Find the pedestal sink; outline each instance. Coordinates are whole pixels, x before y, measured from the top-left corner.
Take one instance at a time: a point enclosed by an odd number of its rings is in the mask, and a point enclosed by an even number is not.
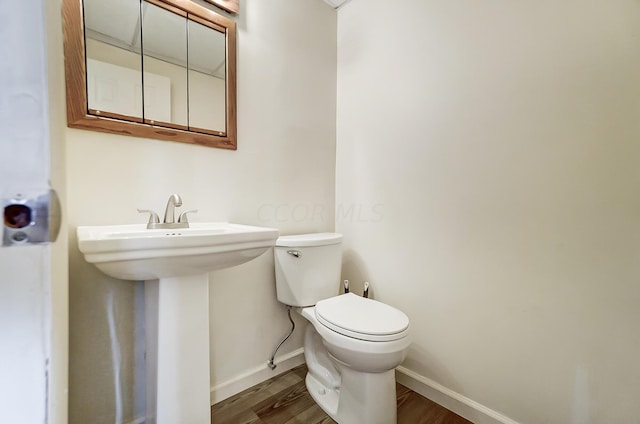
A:
[[[226,223],[192,223],[188,229],[147,229],[145,225],[98,226],[81,226],[77,229],[79,248],[86,260],[111,277],[127,280],[145,280],[145,306],[147,349],[146,355],[147,371],[147,424],[201,424],[210,422],[209,317],[208,272],[241,264],[259,256],[275,244],[279,230]]]

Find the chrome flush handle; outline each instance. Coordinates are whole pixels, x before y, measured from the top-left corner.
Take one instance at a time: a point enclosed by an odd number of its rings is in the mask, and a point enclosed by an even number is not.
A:
[[[287,253],[297,258],[299,258],[301,256],[301,252],[297,250],[288,250]]]

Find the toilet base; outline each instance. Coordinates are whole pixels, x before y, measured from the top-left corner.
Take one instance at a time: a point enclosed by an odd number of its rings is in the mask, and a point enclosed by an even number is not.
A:
[[[314,400],[329,416],[340,424],[395,424],[397,420],[397,409],[396,392],[395,369],[380,373],[363,373],[342,365],[340,366],[341,382],[339,389],[325,387],[321,382],[308,372],[305,380],[307,389]]]
[[[306,386],[309,393],[315,402],[334,420],[339,422],[337,417],[340,389],[328,389],[310,373],[307,373],[305,380]]]

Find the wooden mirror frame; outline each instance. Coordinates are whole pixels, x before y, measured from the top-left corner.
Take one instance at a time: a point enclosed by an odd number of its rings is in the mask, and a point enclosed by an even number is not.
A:
[[[159,0],[169,6],[172,6],[225,29],[226,49],[226,131],[216,135],[164,127],[89,114],[88,107],[83,8],[83,0],[62,0],[67,112],[67,123],[69,127],[139,137],[187,143],[236,150],[237,146],[236,78],[236,25],[234,21],[204,7],[187,0]]]
[[[206,1],[215,5],[231,13],[238,14],[239,12],[239,0],[206,0]]]

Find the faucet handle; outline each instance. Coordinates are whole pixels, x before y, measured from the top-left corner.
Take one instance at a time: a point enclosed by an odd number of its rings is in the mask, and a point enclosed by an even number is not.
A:
[[[189,223],[187,214],[192,213],[196,213],[199,211],[197,210],[187,210],[189,211],[184,211],[180,214],[178,219],[178,223]]]
[[[148,228],[154,224],[158,224],[160,222],[159,217],[157,213],[151,210],[143,209],[139,209],[138,207],[137,211],[140,213],[150,213],[149,220],[147,225],[147,229]]]

